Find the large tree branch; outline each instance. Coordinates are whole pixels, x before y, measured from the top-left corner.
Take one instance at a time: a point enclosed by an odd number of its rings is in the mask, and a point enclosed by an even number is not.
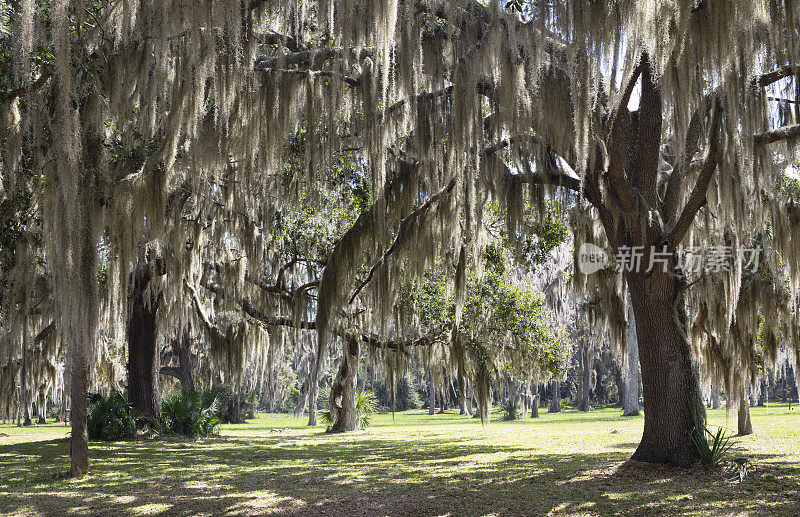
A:
[[[795,124],[793,125],[785,126],[758,134],[754,136],[754,145],[764,145],[780,141],[790,140],[796,138],[800,138],[800,124]]]
[[[619,201],[621,209],[626,211],[631,209],[635,206],[636,198],[625,175],[625,165],[620,136],[621,120],[629,113],[627,106],[636,83],[643,71],[648,60],[644,55],[641,61],[633,70],[628,80],[616,107],[611,116],[611,121],[607,138],[609,158],[608,175],[608,182]]]
[[[644,66],[641,73],[640,124],[637,172],[633,179],[634,186],[638,188],[646,203],[652,207],[657,205],[657,186],[660,156],[660,146],[662,135],[662,100],[660,88],[654,81],[649,61],[646,56],[642,58]]]
[[[241,300],[241,306],[244,312],[251,317],[265,324],[272,326],[283,326],[306,329],[307,330],[316,330],[316,321],[296,320],[292,318],[269,315],[259,310],[247,299]]]
[[[687,233],[697,213],[705,203],[707,190],[718,162],[719,128],[721,123],[722,107],[718,100],[714,100],[714,107],[709,132],[706,157],[694,187],[675,225],[670,232],[666,240],[667,245],[669,250],[674,250]]]
[[[792,65],[786,65],[777,69],[773,70],[758,77],[753,80],[753,85],[760,87],[766,87],[780,80],[797,74],[800,68]]]

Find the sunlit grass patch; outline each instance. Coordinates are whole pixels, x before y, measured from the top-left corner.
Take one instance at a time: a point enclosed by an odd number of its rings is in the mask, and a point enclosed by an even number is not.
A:
[[[782,404],[752,410],[755,435],[735,438],[734,455],[747,455],[753,463],[752,473],[742,485],[708,473],[657,468],[642,471],[619,468],[634,450],[642,431],[642,417],[622,418],[618,409],[603,409],[584,414],[569,410],[556,414],[541,412],[541,418],[481,425],[479,421],[452,412],[431,416],[422,410],[377,415],[370,429],[344,435],[330,435],[285,415],[264,415],[240,425],[223,425],[220,437],[194,440],[163,439],[91,444],[92,474],[80,480],[63,478],[69,462],[65,427],[51,424],[32,428],[3,427],[0,431],[10,435],[0,439],[0,511],[18,515],[102,513],[116,515],[274,514],[401,515],[489,515],[655,513],[689,514],[706,513],[759,513],[766,508],[773,515],[794,515],[799,505],[800,415]],[[735,414],[710,410],[710,425],[735,429]]]

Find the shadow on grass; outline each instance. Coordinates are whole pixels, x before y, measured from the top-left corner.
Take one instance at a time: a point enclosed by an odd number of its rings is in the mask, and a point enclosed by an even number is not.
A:
[[[536,454],[524,447],[488,445],[473,437],[396,439],[359,433],[347,436],[337,435],[273,436],[262,438],[216,438],[198,442],[144,441],[91,444],[93,474],[80,480],[59,479],[68,465],[68,441],[56,440],[0,446],[0,507],[4,512],[27,514],[131,514],[182,515],[206,514],[357,515],[478,515],[493,513],[504,515],[573,514],[667,514],[753,512],[768,504],[772,515],[794,515],[800,501],[786,496],[796,487],[800,471],[794,466],[771,464],[768,472],[756,471],[744,485],[728,483],[713,475],[656,468],[641,470],[616,468],[628,457],[628,453],[581,454]],[[775,458],[760,456],[752,459],[757,465]]]

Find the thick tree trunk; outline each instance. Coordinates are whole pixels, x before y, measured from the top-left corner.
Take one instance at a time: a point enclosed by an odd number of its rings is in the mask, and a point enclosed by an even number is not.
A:
[[[747,389],[745,388],[742,393],[739,403],[737,423],[738,431],[738,435],[748,435],[753,433],[752,425],[751,422],[749,406],[747,398]]]
[[[432,366],[429,370],[428,380],[429,378],[428,387],[429,411],[429,415],[435,415],[436,399],[436,388],[433,375]]]
[[[40,389],[37,405],[38,424],[46,424],[47,408],[47,389]]]
[[[627,300],[627,315],[628,319],[627,338],[627,363],[623,407],[623,416],[635,416],[639,414],[639,351],[635,317],[632,304],[628,295]]]
[[[531,418],[539,418],[539,402],[540,396],[538,390],[538,386],[537,386],[533,395],[531,405]]]
[[[132,405],[153,424],[160,420],[160,352],[157,345],[158,332],[157,323],[157,312],[161,297],[157,296],[152,299],[148,300],[149,295],[144,291],[134,299],[128,330],[128,382],[129,398]]]
[[[359,340],[351,336],[344,339],[344,347],[342,360],[336,380],[331,389],[329,406],[335,413],[335,422],[331,428],[330,432],[347,432],[359,430],[355,398],[356,393],[359,353]]]
[[[643,386],[645,421],[642,439],[632,459],[652,463],[665,463],[686,467],[694,463],[696,455],[690,436],[694,428],[693,412],[703,419],[705,414],[700,395],[698,381],[692,367],[691,349],[686,337],[686,322],[685,305],[679,294],[677,280],[670,276],[658,273],[646,278],[645,272],[627,274],[636,324]]]
[[[549,410],[552,413],[556,413],[561,411],[561,407],[560,384],[560,380],[556,378],[552,380],[551,386],[552,394]]]

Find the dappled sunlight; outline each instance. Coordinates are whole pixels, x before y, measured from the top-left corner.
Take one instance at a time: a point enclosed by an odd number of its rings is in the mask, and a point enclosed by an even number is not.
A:
[[[618,410],[599,410],[586,414],[568,411],[514,422],[494,422],[485,427],[455,413],[430,417],[414,410],[396,415],[378,414],[374,428],[350,434],[328,435],[321,428],[291,427],[292,417],[264,414],[242,426],[224,425],[221,437],[193,441],[153,440],[91,444],[92,474],[80,480],[63,479],[68,450],[67,440],[38,441],[34,432],[30,441],[0,445],[3,469],[0,478],[0,506],[13,515],[39,515],[70,509],[76,515],[101,511],[122,515],[269,514],[407,514],[456,515],[658,513],[747,512],[761,506],[778,515],[792,515],[800,500],[795,497],[800,470],[797,464],[799,415],[779,406],[752,409],[756,435],[736,439],[736,455],[746,455],[754,463],[751,476],[741,485],[702,470],[678,471],[663,467],[643,469],[620,466],[631,454],[642,428],[642,418],[620,418]],[[724,411],[710,412],[712,425],[725,425]],[[420,429],[416,420],[427,422]]]

